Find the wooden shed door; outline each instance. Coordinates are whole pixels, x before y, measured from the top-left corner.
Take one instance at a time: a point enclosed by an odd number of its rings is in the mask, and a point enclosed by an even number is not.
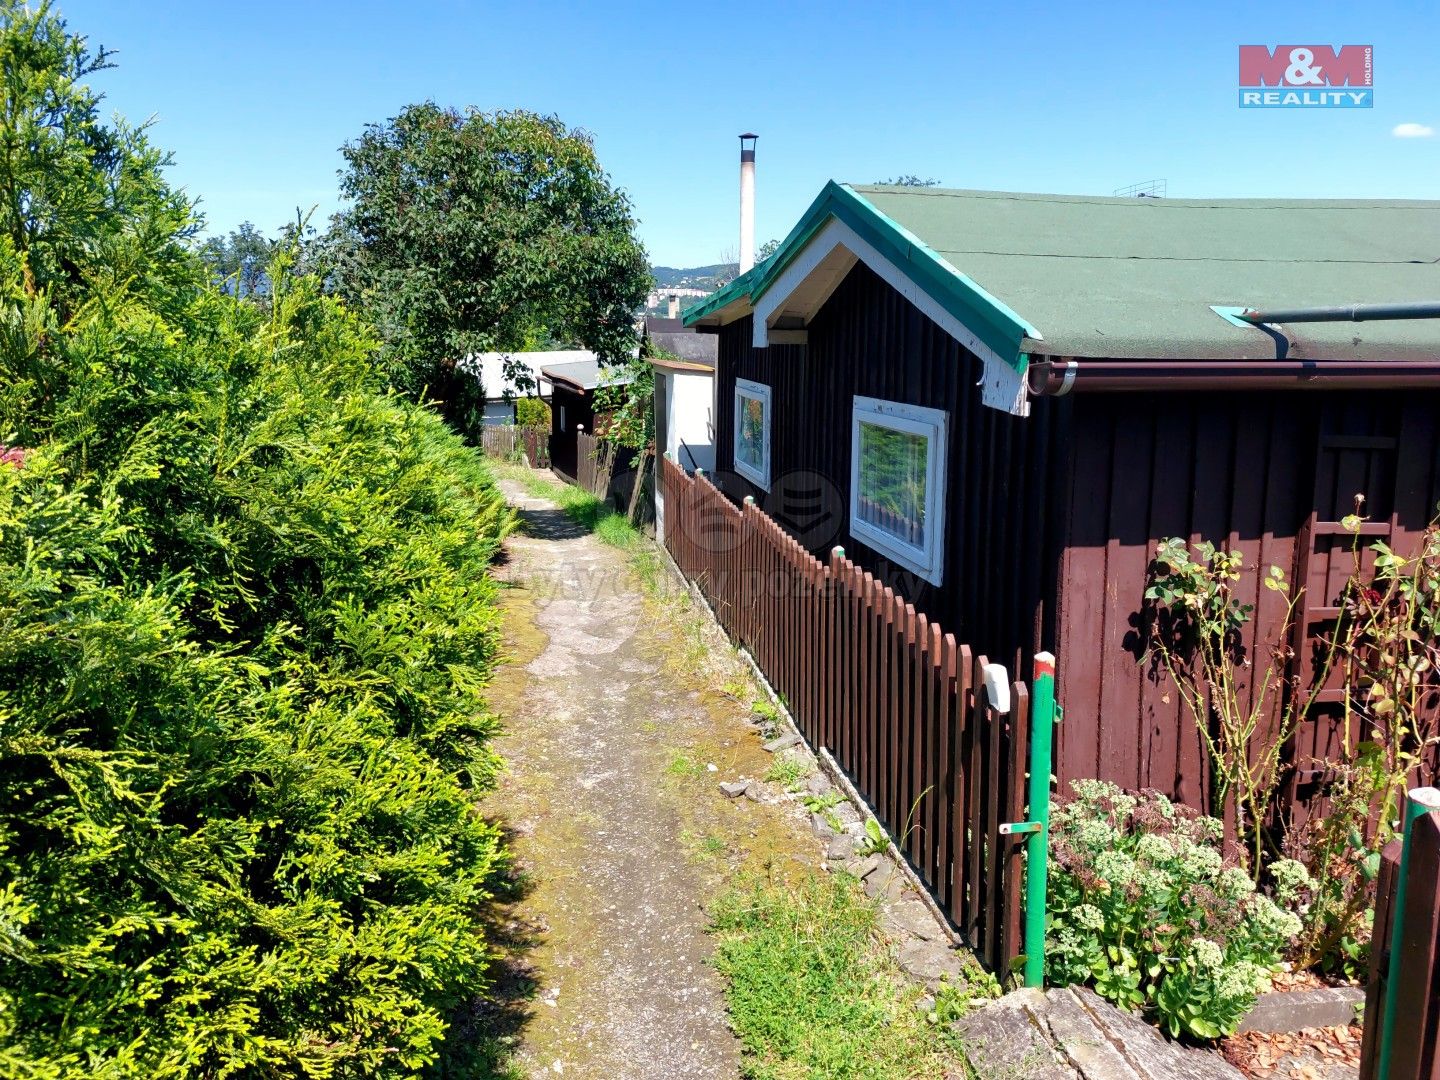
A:
[[[1300,685],[1305,692],[1317,682],[1325,662],[1325,640],[1335,627],[1342,592],[1354,568],[1357,546],[1363,574],[1373,573],[1375,554],[1368,549],[1376,540],[1390,542],[1394,533],[1394,494],[1399,440],[1395,434],[1352,434],[1347,430],[1362,426],[1373,432],[1378,425],[1328,412],[1323,415],[1315,453],[1314,508],[1298,539],[1295,584],[1305,590],[1296,624],[1294,645]],[[1342,753],[1345,734],[1336,716],[1344,691],[1340,672],[1331,670],[1311,715],[1304,720],[1294,739],[1295,796],[1302,804],[1320,794],[1327,775],[1317,762]],[[1342,518],[1354,513],[1366,519],[1357,533],[1344,527]],[[1359,732],[1351,731],[1350,743],[1358,743]],[[1364,500],[1357,511],[1356,495]]]

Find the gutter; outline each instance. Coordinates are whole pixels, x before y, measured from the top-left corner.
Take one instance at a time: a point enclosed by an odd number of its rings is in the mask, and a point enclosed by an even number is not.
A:
[[[1440,387],[1440,359],[1412,361],[1127,361],[1076,359],[1032,360],[1027,373],[1029,392],[1035,396],[1063,396],[1069,393],[1204,390],[1386,389]]]
[[[581,384],[563,376],[557,376],[542,372],[539,381],[549,382],[553,387],[561,386],[575,393],[583,395],[590,391]]]
[[[1406,302],[1383,304],[1362,304],[1307,308],[1258,310],[1248,308],[1235,313],[1238,319],[1251,324],[1297,323],[1303,322],[1386,321],[1440,318],[1440,302]]]

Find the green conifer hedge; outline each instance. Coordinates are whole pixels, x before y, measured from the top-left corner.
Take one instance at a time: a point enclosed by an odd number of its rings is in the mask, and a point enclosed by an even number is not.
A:
[[[414,1077],[444,1057],[447,1016],[484,988],[487,947],[476,918],[502,855],[495,830],[474,809],[497,769],[483,693],[497,650],[497,616],[487,566],[511,520],[480,460],[429,411],[392,396],[372,372],[373,341],[360,319],[280,260],[265,309],[214,288],[193,253],[191,208],[167,186],[143,132],[101,123],[97,98],[82,85],[100,60],[49,11],[0,2],[0,55],[7,109],[0,159],[0,1077]]]

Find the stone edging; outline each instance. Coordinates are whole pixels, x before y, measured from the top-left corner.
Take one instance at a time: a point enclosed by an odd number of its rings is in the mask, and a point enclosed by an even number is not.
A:
[[[1363,1006],[1366,994],[1364,987],[1328,987],[1316,989],[1266,992],[1260,995],[1255,1004],[1238,1026],[1237,1032],[1292,1032],[1310,1028],[1348,1025],[1357,1019],[1357,1006]]]

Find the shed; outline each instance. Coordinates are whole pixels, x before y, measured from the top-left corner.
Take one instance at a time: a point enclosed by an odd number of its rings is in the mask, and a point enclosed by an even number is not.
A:
[[[552,424],[550,448],[552,468],[573,480],[577,475],[577,434],[581,429],[594,434],[596,423],[594,392],[600,387],[624,384],[630,380],[619,369],[605,368],[593,354],[587,354],[588,358],[544,366],[540,372],[541,386],[550,388],[551,419]]]
[[[667,453],[687,470],[699,469],[713,470],[713,380],[718,341],[715,335],[698,333],[678,319],[647,317],[644,322],[645,352],[655,370],[655,439],[658,452]]]
[[[515,404],[516,398],[540,395],[539,382],[541,370],[546,366],[595,360],[595,354],[587,350],[550,350],[546,351],[500,351],[469,354],[460,366],[480,379],[485,394],[484,421],[486,425],[515,424],[516,415]],[[530,387],[518,386],[506,373],[507,362],[513,366],[517,364],[527,372],[534,385]]]
[[[1257,606],[1244,643],[1252,652],[1277,635],[1285,600],[1262,586],[1257,570],[1275,563],[1307,588],[1305,630],[1321,629],[1349,552],[1337,524],[1364,493],[1367,536],[1402,550],[1418,541],[1440,498],[1440,319],[1248,322],[1240,312],[1334,305],[1418,303],[1440,299],[1440,202],[1110,198],[829,184],[771,257],[685,315],[687,324],[718,336],[716,447],[718,481],[735,500],[750,494],[816,555],[835,544],[978,652],[1021,669],[1035,650],[1056,652],[1065,718],[1056,738],[1059,781],[1096,776],[1206,804],[1204,748],[1176,693],[1140,662],[1140,617],[1147,571],[1161,537],[1207,539],[1245,555],[1244,587]],[[1308,721],[1291,748],[1293,795],[1309,798],[1317,759],[1339,746],[1340,727],[1323,707]]]

